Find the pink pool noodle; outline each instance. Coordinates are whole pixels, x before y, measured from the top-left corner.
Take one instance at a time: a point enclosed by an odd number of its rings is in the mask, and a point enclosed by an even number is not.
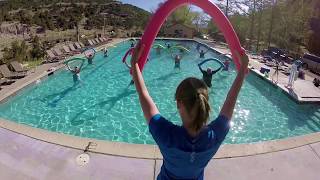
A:
[[[238,70],[240,67],[240,60],[235,53],[237,52],[241,55],[245,54],[245,52],[241,45],[237,36],[231,24],[227,18],[223,13],[212,1],[208,0],[168,0],[156,11],[149,23],[146,27],[143,35],[140,41],[140,43],[145,45],[145,48],[140,58],[138,63],[141,71],[142,71],[147,60],[147,58],[153,43],[162,25],[166,19],[174,10],[183,5],[192,4],[201,8],[208,14],[212,17],[220,30],[223,34],[231,51],[232,57]]]

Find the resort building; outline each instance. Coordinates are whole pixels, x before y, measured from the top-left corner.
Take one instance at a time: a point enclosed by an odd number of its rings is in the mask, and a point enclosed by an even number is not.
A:
[[[182,24],[174,24],[170,26],[169,26],[164,29],[164,36],[180,38],[193,38],[194,36],[195,29],[189,26]]]

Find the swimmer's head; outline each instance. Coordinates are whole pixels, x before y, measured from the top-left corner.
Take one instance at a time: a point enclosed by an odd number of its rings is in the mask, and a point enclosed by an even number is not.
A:
[[[209,75],[212,71],[212,69],[211,68],[207,68],[207,73],[209,73]]]
[[[179,111],[181,117],[190,117],[182,120],[184,124],[190,124],[195,131],[198,131],[206,124],[209,117],[210,109],[208,91],[206,84],[202,80],[195,78],[191,77],[187,78],[180,83],[176,90],[175,98],[177,102],[177,107]]]
[[[201,49],[201,53],[204,53],[203,49],[202,51]]]
[[[93,57],[93,54],[89,54],[88,56],[89,58]]]
[[[79,67],[77,66],[76,65],[74,69],[77,70],[78,70]]]

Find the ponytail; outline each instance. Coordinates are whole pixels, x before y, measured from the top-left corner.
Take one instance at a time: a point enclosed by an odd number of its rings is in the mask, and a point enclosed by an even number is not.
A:
[[[176,91],[176,95],[175,96],[176,100],[178,100],[182,102],[186,109],[192,119],[192,128],[197,131],[198,131],[206,124],[209,117],[210,110],[211,110],[208,100],[209,100],[208,91],[207,87],[203,81],[196,78],[187,78],[181,82]]]
[[[198,97],[196,102],[196,106],[193,108],[198,108],[194,111],[196,111],[196,113],[193,119],[193,128],[197,131],[198,131],[206,124],[209,117],[209,114],[211,109],[209,104],[208,99],[205,95],[206,94],[198,93]]]

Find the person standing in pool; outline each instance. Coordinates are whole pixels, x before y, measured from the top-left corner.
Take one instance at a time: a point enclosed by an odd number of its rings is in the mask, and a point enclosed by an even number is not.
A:
[[[131,42],[131,45],[130,45],[132,49],[135,45],[134,42]]]
[[[81,81],[80,77],[80,73],[83,65],[83,62],[80,67],[76,66],[75,65],[74,69],[70,68],[70,67],[67,63],[67,67],[69,71],[73,73],[73,79],[74,83],[77,83]]]
[[[202,69],[201,65],[202,66],[205,62],[201,62],[203,63],[199,63],[198,66],[200,71],[202,72],[203,76],[202,78],[206,85],[210,88],[212,87],[212,76],[216,73],[222,69],[222,65],[221,67],[214,71],[213,72],[211,68],[207,68],[207,70],[206,71]]]
[[[108,50],[105,46],[104,51],[104,57],[108,57]]]
[[[171,44],[169,43],[165,43],[165,44],[169,50],[171,48]]]
[[[180,64],[182,57],[179,55],[174,55],[176,56],[172,55],[172,57],[174,60],[175,64],[174,69],[178,69],[177,68],[180,70],[181,69]]]
[[[224,64],[224,66],[223,70],[225,71],[229,71],[229,69],[230,61],[227,59],[226,59],[223,64]]]
[[[204,82],[199,79],[191,77],[184,79],[178,86],[175,94],[176,106],[181,117],[182,125],[176,125],[161,115],[157,107],[149,93],[144,81],[143,76],[138,65],[138,61],[141,57],[143,51],[146,45],[137,45],[131,62],[132,66],[132,75],[144,116],[150,132],[153,138],[157,144],[163,157],[163,162],[160,172],[157,177],[157,180],[185,179],[204,180],[204,169],[216,153],[223,142],[230,129],[230,124],[239,93],[245,78],[249,59],[246,55],[242,56],[238,55],[241,60],[241,66],[233,83],[227,95],[224,103],[217,118],[208,123],[211,109],[209,102],[209,96],[208,89]]]
[[[198,53],[199,51],[199,57],[201,58],[205,58],[205,54],[210,50],[208,48],[206,52],[203,52],[205,51],[201,49],[201,51],[199,48]]]
[[[93,64],[93,60],[94,56],[93,54],[89,54],[87,58],[88,62],[88,64],[92,65]]]

